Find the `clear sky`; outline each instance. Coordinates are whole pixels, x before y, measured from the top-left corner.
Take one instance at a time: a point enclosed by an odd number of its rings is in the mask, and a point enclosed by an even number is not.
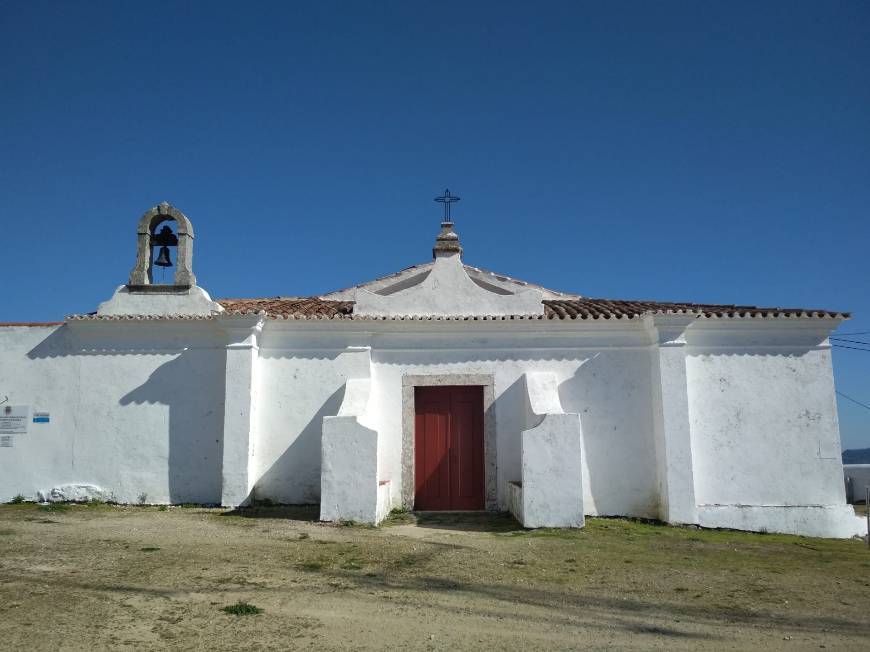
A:
[[[166,199],[189,215],[196,228],[195,273],[213,297],[320,294],[428,260],[441,213],[432,198],[447,186],[462,198],[454,214],[468,263],[551,287],[592,296],[831,308],[854,312],[841,333],[870,331],[868,257],[870,206],[870,6],[869,2],[234,2],[0,2],[0,214],[3,219],[0,321],[57,320],[70,313],[91,311],[126,279],[135,257],[135,223],[144,210]],[[838,390],[870,406],[870,352],[839,348],[834,351]],[[843,447],[870,446],[870,411],[840,397]],[[849,339],[870,342],[869,332]]]

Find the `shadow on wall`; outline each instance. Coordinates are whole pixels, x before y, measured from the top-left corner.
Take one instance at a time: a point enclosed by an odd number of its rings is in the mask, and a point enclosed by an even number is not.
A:
[[[71,349],[69,335],[69,328],[64,325],[53,330],[36,346],[27,353],[28,359],[34,360],[66,356],[71,354]]]
[[[155,404],[165,405],[169,407],[168,478],[169,499],[172,504],[186,503],[217,504],[221,503],[223,442],[223,381],[218,391],[210,391],[216,377],[223,379],[224,374],[225,356],[217,355],[214,349],[183,351],[179,356],[157,368],[145,383],[126,394],[119,400],[120,406]],[[156,431],[153,435],[157,439],[163,434]]]
[[[659,514],[657,467],[651,398],[651,362],[648,356],[633,352],[597,353],[583,363],[570,378],[559,385],[559,394],[563,410],[580,414],[583,437],[583,453],[586,457],[584,484],[591,495],[592,504],[585,506],[587,514],[593,506],[594,513],[603,516],[627,516],[657,518]]]
[[[495,413],[498,426],[497,470],[498,474],[498,495],[499,505],[507,505],[505,483],[512,481],[520,481],[522,476],[522,431],[529,428],[531,415],[525,379],[521,374],[514,382],[498,395],[491,408]],[[510,428],[508,424],[516,424]]]
[[[256,480],[252,495],[255,500],[268,499],[279,503],[296,504],[307,504],[320,502],[322,422],[324,416],[336,416],[343,402],[346,384],[342,383],[340,387],[326,400],[277,460]],[[285,433],[288,438],[294,435],[289,426]],[[292,419],[288,417],[287,423],[292,425]],[[290,402],[290,410],[295,406]]]

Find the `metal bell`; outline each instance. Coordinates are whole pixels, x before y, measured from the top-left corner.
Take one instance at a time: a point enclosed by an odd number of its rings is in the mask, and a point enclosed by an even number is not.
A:
[[[161,246],[158,257],[154,264],[158,266],[165,267],[171,267],[172,263],[170,259],[169,250],[167,246]]]

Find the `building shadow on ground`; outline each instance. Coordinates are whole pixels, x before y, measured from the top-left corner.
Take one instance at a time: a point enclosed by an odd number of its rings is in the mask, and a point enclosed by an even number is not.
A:
[[[423,529],[447,530],[462,532],[519,533],[527,531],[507,512],[421,512],[408,512],[392,515],[384,522],[383,526],[410,525]],[[320,508],[318,504],[302,505],[282,505],[255,503],[254,505],[234,508],[221,513],[220,517],[237,517],[253,519],[280,519],[316,523],[320,522],[319,517]]]
[[[519,532],[525,531],[509,512],[496,512],[416,511],[392,516],[387,524],[399,524],[414,525],[419,528],[468,532],[489,532],[494,533]]]
[[[319,505],[270,505],[256,504],[251,506],[239,507],[222,513],[220,517],[238,517],[256,519],[281,519],[297,521],[314,522],[319,522]]]

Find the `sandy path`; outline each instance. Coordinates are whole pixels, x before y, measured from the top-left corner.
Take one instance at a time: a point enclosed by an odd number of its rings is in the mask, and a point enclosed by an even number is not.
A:
[[[420,525],[399,525],[377,529],[325,525],[298,518],[311,516],[303,510],[260,510],[259,519],[224,515],[219,510],[86,507],[51,513],[31,507],[0,507],[0,648],[33,650],[136,649],[258,650],[263,649],[609,649],[869,649],[870,633],[865,613],[870,600],[870,554],[859,543],[686,530],[613,521],[592,521],[583,533],[526,533],[506,518],[432,519]],[[225,614],[220,609],[241,599],[262,608],[263,614],[243,617]]]

